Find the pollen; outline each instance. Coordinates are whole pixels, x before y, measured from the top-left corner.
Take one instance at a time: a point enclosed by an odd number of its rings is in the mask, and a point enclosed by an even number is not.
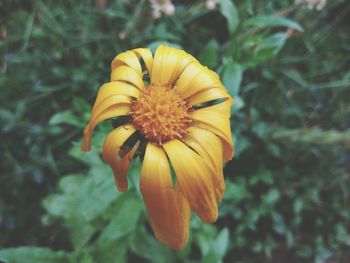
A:
[[[192,121],[188,113],[190,109],[186,102],[175,90],[167,86],[151,85],[142,89],[139,99],[133,102],[131,108],[131,115],[133,120],[133,124],[138,131],[145,136],[148,141],[156,143],[160,145],[165,142],[174,139],[181,139],[186,133],[187,128]]]

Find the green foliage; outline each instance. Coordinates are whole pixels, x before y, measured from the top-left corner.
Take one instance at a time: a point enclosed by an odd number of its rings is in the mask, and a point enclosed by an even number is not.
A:
[[[229,0],[220,0],[220,11],[225,18],[226,18],[228,27],[228,30],[231,35],[234,33],[239,25],[239,17],[238,12],[233,2]]]
[[[0,260],[5,262],[18,263],[22,263],[25,259],[25,262],[32,263],[45,263],[49,262],[56,263],[62,263],[71,262],[71,260],[67,253],[60,251],[55,252],[50,249],[45,248],[31,247],[23,247],[19,248],[12,248],[0,250]]]
[[[63,1],[26,1],[5,1],[0,3],[0,117],[1,125],[0,230],[0,260],[10,263],[23,262],[43,262],[178,262],[201,263],[232,262],[345,262],[350,256],[349,168],[350,152],[349,116],[350,86],[349,59],[350,41],[348,30],[350,4],[343,0],[329,1],[323,11],[311,10],[290,1],[219,0],[214,10],[207,9],[204,1],[173,1],[177,11],[172,15],[153,19],[149,1]],[[117,53],[137,47],[150,47],[153,51],[161,43],[183,48],[218,73],[235,102],[232,108],[232,128],[235,145],[235,158],[225,166],[226,193],[220,205],[218,222],[212,225],[204,224],[193,214],[189,244],[182,252],[173,251],[158,242],[152,234],[139,188],[140,160],[133,161],[129,174],[129,191],[120,194],[115,188],[111,170],[101,159],[100,152],[105,135],[113,128],[110,123],[97,126],[91,153],[80,152],[82,130],[89,118],[92,104],[99,86],[108,81],[110,62]]]

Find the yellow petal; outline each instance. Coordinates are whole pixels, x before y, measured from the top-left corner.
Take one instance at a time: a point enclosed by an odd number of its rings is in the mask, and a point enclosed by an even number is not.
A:
[[[111,64],[112,71],[120,66],[125,65],[131,68],[135,71],[142,77],[142,70],[141,65],[137,56],[133,51],[127,51],[117,55],[113,60]]]
[[[98,92],[98,94],[94,105],[93,110],[104,100],[109,97],[115,95],[120,95],[129,96],[134,98],[138,98],[140,93],[138,89],[134,86],[130,84],[124,82],[118,81],[113,81],[115,82],[110,82],[103,85],[101,87]]]
[[[119,105],[114,105],[106,109],[99,114],[98,115],[94,115],[94,118],[90,120],[89,124],[85,127],[84,132],[83,145],[82,143],[81,150],[84,151],[89,151],[91,148],[91,137],[94,129],[98,124],[104,120],[111,118],[120,116],[127,115],[130,113],[130,104],[117,104]]]
[[[224,114],[219,112],[207,110],[204,108],[202,109],[196,110],[190,113],[190,117],[194,120],[193,126],[194,126],[208,130],[215,134],[221,138],[223,142],[224,150],[223,157],[225,161],[232,159],[233,155],[233,146],[231,130],[230,125],[230,119]]]
[[[177,81],[174,88],[181,96],[185,99],[201,91],[209,88],[218,87],[218,88],[222,87],[222,83],[220,81],[214,73],[214,72],[203,66],[199,63],[190,63],[184,70]]]
[[[168,160],[164,152],[161,148],[149,143],[147,146],[143,162],[140,181],[140,187],[155,235],[159,241],[174,249],[182,250],[186,244],[188,239],[189,229],[190,209],[188,204],[182,193],[174,188],[172,181],[170,169]]]
[[[112,70],[111,77],[111,81],[123,81],[127,83],[130,83],[137,87],[137,88],[142,89],[144,85],[142,78],[142,74],[141,76],[133,69],[127,66],[122,65]]]
[[[136,130],[131,124],[127,124],[119,127],[114,130],[106,137],[103,148],[103,157],[104,161],[108,163],[111,167],[113,171],[116,185],[119,191],[123,192],[127,190],[128,186],[127,177],[128,168],[133,157],[139,145],[139,142],[135,144],[135,145],[131,150],[121,157],[120,154],[120,150],[125,142]]]
[[[208,112],[216,112],[222,114],[228,118],[230,118],[231,114],[231,108],[233,103],[233,99],[231,97],[227,97],[223,102],[215,104],[211,106],[206,107],[199,109],[203,112],[207,111]]]
[[[172,47],[169,47],[161,45],[157,49],[155,53],[153,66],[151,76],[151,83],[155,85],[173,85],[175,80],[179,77],[182,71],[191,63],[197,61],[192,56],[182,50],[177,49]]]
[[[197,93],[186,99],[187,103],[191,106],[206,102],[212,101],[214,100],[227,98],[230,96],[229,95],[226,90],[222,87],[217,87],[213,88],[205,89]]]
[[[113,106],[126,105],[130,105],[132,101],[130,97],[122,95],[113,95],[108,97],[102,101],[93,109],[91,117],[91,122],[94,122],[97,117],[103,112],[107,109],[112,107]]]
[[[223,148],[221,140],[214,134],[206,130],[195,127],[188,128],[188,133],[183,140],[183,141],[193,149],[204,159],[206,163],[211,164],[216,173],[211,173],[213,183],[215,190],[217,200],[220,201],[222,197],[225,190],[225,186],[222,167],[223,163]]]
[[[195,152],[182,142],[178,140],[172,140],[163,144],[163,147],[173,166],[176,173],[177,183],[180,189],[188,201],[191,208],[204,222],[212,222],[216,221],[218,214],[218,207],[214,189],[210,173],[214,172],[208,164]]]
[[[141,57],[145,64],[149,74],[152,72],[153,58],[152,52],[147,48],[138,48],[133,50],[138,57],[139,58]]]

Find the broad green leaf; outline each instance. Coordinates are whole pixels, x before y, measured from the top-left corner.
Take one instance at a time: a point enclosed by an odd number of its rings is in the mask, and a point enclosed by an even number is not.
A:
[[[241,65],[233,62],[232,63],[228,63],[224,66],[222,75],[222,79],[223,83],[228,90],[230,94],[234,97],[238,95],[243,75],[243,69]]]
[[[117,190],[115,186],[112,171],[108,165],[102,164],[92,168],[86,181],[82,183],[81,187],[79,191],[78,190],[76,196],[79,206],[75,208],[80,211],[78,213],[82,213],[87,220],[90,221],[101,215],[104,211],[120,194]]]
[[[66,223],[68,227],[70,230],[70,238],[75,249],[80,249],[84,247],[88,242],[96,231],[95,227],[90,224],[81,214],[72,214],[70,218],[68,219]]]
[[[78,204],[77,205],[77,200],[73,197],[68,195],[52,194],[44,199],[43,201],[43,205],[46,210],[50,215],[54,217],[69,218],[75,210],[75,209]]]
[[[170,263],[175,262],[174,254],[173,254],[172,250],[165,246],[155,239],[152,233],[146,231],[145,226],[139,226],[135,234],[132,241],[131,246],[132,251],[139,256],[150,260],[150,262],[159,263],[163,263],[165,262]]]
[[[130,237],[126,237],[117,241],[116,240],[112,241],[96,242],[88,249],[94,260],[93,262],[100,263],[98,262],[105,263],[103,262],[110,263],[124,263],[128,262],[126,259],[126,254],[128,247],[130,244]]]
[[[234,32],[235,32],[239,24],[239,17],[238,12],[234,3],[230,0],[220,0],[220,11],[222,15],[226,18],[228,27],[228,30],[231,36]]]
[[[74,194],[80,187],[84,180],[86,180],[86,175],[80,174],[74,174],[70,175],[67,175],[62,178],[59,183],[59,188],[62,192]]]
[[[111,240],[115,240],[135,230],[140,217],[143,206],[143,202],[131,192],[123,195],[118,201],[111,213],[113,214],[110,222],[107,227],[103,231],[99,239],[101,241]]]
[[[215,68],[217,64],[218,60],[218,51],[219,45],[217,41],[215,40],[210,40],[200,54],[199,59],[199,60],[201,63],[209,68]]]
[[[243,24],[244,27],[271,27],[282,26],[291,28],[301,32],[303,32],[303,28],[296,22],[290,19],[284,17],[274,16],[259,16],[248,19]]]
[[[12,248],[4,249],[0,250],[0,259],[6,263],[62,263],[66,263],[73,262],[67,253],[61,251],[57,251],[57,252],[47,248],[31,247],[19,247],[17,248]]]

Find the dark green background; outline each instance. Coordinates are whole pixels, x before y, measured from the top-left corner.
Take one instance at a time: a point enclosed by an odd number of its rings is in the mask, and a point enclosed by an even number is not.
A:
[[[8,263],[25,262],[209,262],[350,262],[349,204],[350,152],[350,3],[344,0],[329,1],[323,10],[312,10],[291,1],[220,0],[215,10],[206,10],[205,1],[174,1],[176,11],[174,15],[153,19],[149,1],[108,0],[104,7],[103,1],[30,1],[0,1],[0,152],[0,248],[0,258]],[[84,154],[79,151],[83,128],[86,124],[99,86],[108,81],[111,61],[117,53],[137,47],[149,47],[153,50],[161,43],[178,46],[197,57],[202,63],[218,72],[235,101],[232,111],[232,127],[237,156],[224,167],[227,189],[220,207],[220,217],[215,225],[206,225],[192,215],[190,242],[183,252],[175,252],[158,243],[153,237],[138,188],[140,161],[134,161],[129,175],[131,187],[126,194],[116,192],[109,167],[102,162],[99,155],[104,135],[113,128],[108,123],[100,126],[94,136],[94,147],[92,153]]]

